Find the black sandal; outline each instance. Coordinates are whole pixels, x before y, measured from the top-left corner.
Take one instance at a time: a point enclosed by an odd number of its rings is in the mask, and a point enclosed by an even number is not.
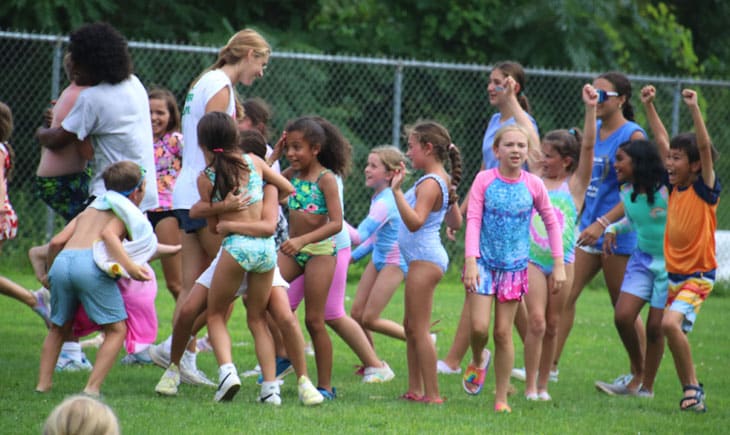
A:
[[[694,395],[688,396],[684,396],[680,401],[680,410],[685,411],[691,410],[699,413],[703,413],[707,411],[705,403],[704,404],[705,394],[703,388],[703,383],[698,385],[685,385],[683,388],[683,392],[694,391]]]

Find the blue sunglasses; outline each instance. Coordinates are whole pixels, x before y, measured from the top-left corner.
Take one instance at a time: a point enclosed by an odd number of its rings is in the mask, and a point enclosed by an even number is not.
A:
[[[609,97],[615,97],[619,96],[619,93],[614,91],[607,91],[599,89],[596,90],[596,91],[598,95],[598,101],[597,101],[599,104],[605,102],[608,98]]]

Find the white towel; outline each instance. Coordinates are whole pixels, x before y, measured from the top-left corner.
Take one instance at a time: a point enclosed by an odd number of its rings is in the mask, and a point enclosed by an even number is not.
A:
[[[89,206],[100,210],[111,210],[125,225],[129,239],[122,242],[123,247],[132,261],[138,264],[147,263],[157,249],[157,239],[151,224],[147,218],[137,206],[126,197],[114,191],[108,191],[101,196],[96,198]],[[129,275],[118,262],[111,258],[102,240],[93,243],[93,257],[98,267],[112,277],[117,278],[121,276],[129,278]]]

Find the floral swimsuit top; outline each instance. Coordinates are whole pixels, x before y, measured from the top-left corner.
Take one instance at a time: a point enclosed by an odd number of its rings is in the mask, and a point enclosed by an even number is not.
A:
[[[262,200],[263,198],[263,180],[262,178],[255,169],[255,166],[250,156],[243,154],[242,156],[249,169],[249,173],[248,182],[245,190],[250,199],[248,204],[253,204]],[[204,171],[205,174],[211,182],[211,183],[215,185],[216,173],[211,167],[206,167]],[[211,201],[215,202],[221,201],[220,194],[216,192]],[[240,186],[236,193],[239,193],[245,191]]]
[[[300,210],[306,213],[320,215],[324,215],[328,213],[325,197],[318,184],[322,176],[331,171],[327,168],[319,174],[316,181],[311,181],[303,180],[294,176],[290,180],[295,190],[288,198],[288,206],[290,210]]]

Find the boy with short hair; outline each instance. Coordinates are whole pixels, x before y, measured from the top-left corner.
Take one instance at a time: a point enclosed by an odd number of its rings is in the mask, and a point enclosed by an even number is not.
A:
[[[695,133],[683,133],[674,137],[668,145],[666,168],[670,187],[664,243],[664,251],[669,281],[667,303],[662,325],[684,393],[680,403],[680,410],[706,411],[704,390],[697,378],[687,334],[691,330],[701,306],[713,288],[717,265],[715,247],[716,214],[721,188],[712,164],[718,154],[711,143],[698,103],[697,92],[685,88],[681,95],[690,110],[694,123]],[[668,136],[650,101],[647,102],[648,115],[658,143],[666,147]]]
[[[105,340],[98,352],[96,362],[84,390],[87,395],[98,396],[102,382],[114,363],[126,336],[126,321],[127,315],[121,295],[114,279],[98,267],[93,255],[93,245],[99,238],[103,241],[109,253],[133,279],[144,281],[151,279],[145,266],[134,263],[124,249],[121,242],[127,234],[128,225],[105,203],[114,201],[125,203],[129,207],[138,207],[145,194],[144,170],[138,165],[129,161],[123,161],[110,165],[103,173],[103,181],[108,192],[101,196],[67,225],[50,243],[49,253],[51,293],[51,327],[43,345],[39,375],[36,391],[45,392],[51,390],[52,376],[64,337],[69,335],[79,302],[83,305],[90,319],[103,327]]]

